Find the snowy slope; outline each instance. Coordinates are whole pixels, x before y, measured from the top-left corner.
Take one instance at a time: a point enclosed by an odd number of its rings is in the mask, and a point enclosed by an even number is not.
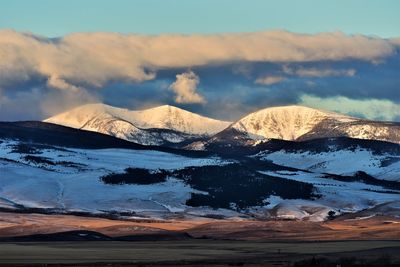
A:
[[[81,149],[66,147],[45,146],[6,139],[1,139],[0,144],[0,207],[9,209],[28,208],[50,209],[54,212],[85,212],[95,214],[119,214],[126,213],[136,217],[157,218],[171,218],[171,216],[207,216],[211,214],[220,216],[268,218],[272,217],[311,220],[318,221],[325,220],[329,211],[334,211],[338,214],[345,212],[356,212],[400,200],[400,183],[388,184],[378,180],[376,184],[350,179],[354,171],[365,171],[377,178],[395,181],[400,168],[398,155],[374,155],[371,151],[361,150],[335,151],[323,153],[277,151],[260,153],[251,159],[265,161],[271,161],[280,165],[252,164],[249,158],[245,159],[226,160],[215,157],[201,157],[193,158],[160,151],[110,148],[106,149]],[[166,180],[147,184],[133,183],[106,183],[100,178],[106,175],[124,172],[128,168],[140,168],[155,172],[162,170],[172,171]],[[259,203],[238,210],[236,203],[253,203],[255,194],[265,199]],[[312,185],[318,197],[312,198],[301,193],[307,185]],[[226,196],[232,207],[216,208],[225,201]],[[350,176],[327,176],[327,173]],[[274,184],[278,184],[272,191],[267,189]],[[279,166],[289,166],[297,169],[289,169]],[[216,206],[207,206],[205,202]]]
[[[381,180],[396,181],[400,182],[400,155],[392,155],[388,153],[377,154],[365,149],[358,148],[353,150],[341,150],[325,152],[315,153],[308,151],[287,151],[283,150],[270,153],[260,153],[261,158],[265,160],[270,160],[277,164],[319,173],[328,173],[342,175],[352,175],[358,171],[363,171]]]
[[[15,150],[19,143],[11,140],[0,140],[0,207],[10,208],[11,207],[18,208],[22,205],[26,208],[56,209],[60,212],[72,212],[76,211],[94,213],[127,212],[138,215],[160,218],[169,213],[184,210],[186,202],[194,192],[203,193],[172,177],[161,183],[146,184],[112,185],[104,183],[100,180],[101,176],[116,172],[122,172],[129,167],[142,168],[150,170],[165,169],[178,169],[190,166],[220,165],[227,163],[217,158],[190,158],[169,153],[149,150],[114,149],[81,149],[45,147],[37,151],[22,153]]]
[[[256,139],[270,138],[288,140],[295,140],[301,136],[309,132],[318,124],[324,120],[329,119],[333,119],[342,122],[354,121],[354,118],[353,118],[333,113],[329,113],[306,107],[298,106],[286,106],[282,107],[276,107],[268,108],[249,114],[232,125],[233,128],[239,131],[248,133],[252,137]]]
[[[58,124],[75,128],[93,131],[111,135],[120,138],[142,144],[146,144],[159,145],[165,142],[178,143],[186,140],[214,134],[222,130],[228,126],[230,122],[216,120],[198,115],[172,106],[166,105],[144,110],[134,111],[114,107],[103,104],[88,104],[49,118],[44,121],[47,122]]]
[[[396,123],[391,123],[370,121],[351,117],[301,106],[283,106],[263,109],[248,115],[233,124],[225,131],[234,130],[245,135],[248,138],[252,140],[274,139],[291,140],[307,140],[326,137],[337,137],[344,136],[353,138],[377,140],[387,141],[395,143],[400,143],[400,124]],[[234,137],[230,139],[239,139]]]
[[[371,210],[370,215],[385,214],[385,210],[374,209],[383,204],[396,205],[400,204],[400,153],[391,151],[379,152],[359,147],[344,149],[332,147],[325,151],[310,151],[299,149],[282,149],[278,151],[266,151],[258,153],[254,157],[265,161],[295,169],[262,171],[265,174],[292,180],[311,183],[322,196],[315,201],[300,199],[285,199],[278,196],[271,196],[265,200],[269,203],[267,207],[273,217],[291,219],[298,218],[316,221],[320,221],[328,217],[328,212],[332,211],[336,214],[357,212],[361,210]],[[371,180],[367,181],[370,176],[356,176],[361,172],[372,176]]]
[[[274,217],[321,221],[325,219],[331,210],[339,214],[346,212],[356,212],[367,209],[372,214],[387,212],[377,207],[390,205],[389,214],[395,213],[400,199],[400,145],[385,142],[344,138],[331,138],[300,142],[270,140],[249,148],[239,148],[248,151],[244,154],[236,153],[233,157],[228,153],[188,151],[166,148],[142,146],[109,136],[41,122],[22,122],[18,123],[0,123],[0,207],[6,209],[51,209],[44,211],[59,213],[82,212],[94,214],[159,218],[203,216],[269,218]]]
[[[337,215],[344,213],[352,213],[373,208],[386,203],[400,203],[400,190],[387,190],[379,186],[367,184],[360,182],[341,181],[333,179],[328,179],[324,174],[317,172],[291,171],[268,171],[262,173],[292,180],[311,183],[321,195],[319,199],[314,201],[299,199],[284,199],[278,196],[271,196],[265,200],[269,203],[267,207],[272,211],[273,215],[279,218],[298,219],[306,219],[314,221],[321,221],[326,219],[329,211],[333,211]]]

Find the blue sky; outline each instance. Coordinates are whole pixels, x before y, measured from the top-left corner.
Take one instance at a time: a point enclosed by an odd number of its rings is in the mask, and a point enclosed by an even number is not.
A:
[[[68,33],[105,31],[127,33],[157,34],[162,33],[210,33],[233,32],[249,32],[273,29],[283,29],[295,32],[310,33],[333,31],[339,30],[351,34],[357,33],[385,37],[391,37],[400,36],[400,1],[394,0],[278,0],[204,0],[198,1],[176,0],[6,0],[0,0],[0,28],[11,28],[20,31],[28,31],[49,37],[61,36]]]

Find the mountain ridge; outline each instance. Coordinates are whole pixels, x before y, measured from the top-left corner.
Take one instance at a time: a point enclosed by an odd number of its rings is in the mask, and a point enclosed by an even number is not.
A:
[[[281,106],[279,107],[272,107],[259,110],[243,117],[213,137],[207,142],[219,142],[223,140],[226,142],[241,143],[244,145],[254,145],[262,141],[270,139],[277,139],[293,141],[301,141],[321,138],[338,137],[348,137],[358,139],[366,139],[384,141],[395,143],[400,143],[400,123],[375,121],[353,117],[332,112],[326,111],[300,106]]]
[[[113,107],[105,104],[96,103],[82,106],[73,109],[46,119],[44,122],[48,122],[85,130],[94,131],[111,135],[123,139],[146,145],[161,145],[184,142],[190,139],[196,139],[206,136],[210,136],[226,128],[231,122],[217,120],[209,118],[175,107],[168,105],[161,106],[143,110],[131,110]]]
[[[273,138],[285,140],[293,140],[310,131],[315,124],[320,122],[324,119],[330,117],[342,121],[353,121],[357,119],[351,117],[331,112],[327,112],[320,110],[302,106],[294,105],[288,106],[281,106],[265,108],[251,113],[232,124],[232,127],[240,131],[248,132],[252,138],[257,138],[257,136],[264,138]],[[259,125],[262,121],[263,125]]]
[[[164,105],[143,110],[131,110],[113,107],[105,104],[97,103],[81,106],[49,118],[43,121],[80,129],[99,132],[144,145],[161,145],[177,147],[185,147],[189,149],[203,149],[210,143],[222,141],[243,146],[253,145],[271,139],[277,139],[295,141],[301,141],[321,138],[338,137],[344,137],[385,141],[395,143],[400,143],[400,123],[374,121],[298,105],[269,107],[251,113],[234,122],[222,121],[206,117],[169,105]]]

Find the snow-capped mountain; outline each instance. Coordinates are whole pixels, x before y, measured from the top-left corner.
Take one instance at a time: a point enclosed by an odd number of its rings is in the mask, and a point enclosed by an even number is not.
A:
[[[252,139],[260,139],[269,138],[287,140],[295,140],[313,130],[314,127],[323,121],[328,119],[340,122],[345,122],[354,121],[355,119],[350,117],[333,113],[329,113],[307,107],[297,106],[285,106],[283,107],[273,107],[260,110],[250,114],[241,119],[232,125],[233,128],[241,132],[246,132]]]
[[[385,141],[396,143],[400,143],[400,123],[383,122],[367,120],[301,106],[287,106],[266,108],[252,113],[233,123],[212,119],[171,106],[165,105],[144,110],[136,111],[118,108],[102,104],[87,104],[47,119],[44,121],[70,127],[103,133],[140,144],[149,145],[186,146],[187,149],[204,149],[209,143],[223,143],[231,145],[254,145],[264,140],[273,139],[296,141],[330,137],[345,137]]]
[[[225,142],[239,142],[246,144],[254,145],[258,141],[268,139],[276,139],[296,141],[328,137],[346,137],[386,141],[396,143],[400,143],[400,123],[380,122],[356,118],[331,112],[327,112],[311,108],[300,106],[282,106],[263,109],[250,114],[239,120],[223,131],[212,138],[209,142],[218,142],[222,140]]]
[[[228,126],[231,122],[222,121],[209,118],[198,115],[173,106],[165,105],[144,110],[133,111],[126,109],[118,108],[103,104],[88,104],[49,118],[43,121],[66,126],[81,129],[103,133],[141,144],[150,145],[164,145],[170,143],[178,143],[203,137],[210,136],[222,130]]]

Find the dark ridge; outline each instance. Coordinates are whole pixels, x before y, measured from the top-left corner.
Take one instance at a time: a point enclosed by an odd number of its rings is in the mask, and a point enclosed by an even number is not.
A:
[[[20,143],[19,144],[13,145],[12,144],[12,148],[11,152],[13,153],[28,154],[41,154],[42,152],[34,146],[28,144]]]
[[[329,152],[347,149],[348,150],[355,150],[360,148],[369,150],[376,154],[388,153],[399,154],[400,156],[400,145],[388,142],[375,140],[361,139],[357,139],[345,137],[337,137],[333,138],[324,138],[298,142],[278,140],[272,140],[276,143],[269,149],[276,151],[283,149],[287,151],[292,151],[305,150],[316,153],[325,152]],[[268,151],[268,143],[259,145],[259,147],[266,147]]]
[[[352,176],[348,176],[333,174],[326,174],[326,172],[322,178],[325,178],[332,179],[344,182],[361,182],[369,185],[380,186],[387,189],[396,190],[400,190],[400,182],[394,181],[390,181],[386,180],[378,179],[362,171],[358,171]]]
[[[0,160],[3,161],[13,163],[20,163],[20,162],[15,160],[6,158],[0,157]]]
[[[70,161],[57,161],[53,163],[56,165],[60,165],[65,167],[69,167],[79,169],[83,169],[88,166],[87,165],[80,163],[78,163]]]
[[[109,148],[121,148],[144,149],[144,146],[132,143],[106,135],[89,131],[85,131],[63,126],[54,124],[36,121],[25,121],[21,122],[0,122],[0,137],[8,139],[18,140],[30,143],[35,143],[67,147],[92,149]]]
[[[251,145],[247,145],[253,141],[249,139],[246,134],[243,133],[232,128],[228,128],[218,133],[212,137],[206,142],[205,147],[207,150],[230,156],[240,156],[253,154],[257,150]]]
[[[100,180],[106,184],[115,184],[119,185],[126,184],[133,184],[148,185],[152,184],[165,182],[167,177],[169,173],[167,171],[163,170],[149,171],[148,169],[136,168],[127,168],[124,173],[112,173],[101,177]]]
[[[60,241],[109,241],[113,240],[112,238],[103,234],[94,231],[79,230],[75,231],[70,231],[53,233],[45,234],[36,234],[32,235],[20,236],[0,238],[0,242],[37,242]]]
[[[37,121],[21,121],[17,122],[0,122],[0,138],[6,139],[17,140],[27,143],[33,143],[45,145],[67,147],[73,148],[92,149],[119,148],[142,150],[153,150],[172,153],[190,157],[201,157],[210,156],[211,152],[201,151],[191,151],[155,146],[147,146],[138,144],[100,133],[76,129],[55,124]]]
[[[61,232],[42,234],[37,234],[20,236],[6,237],[0,238],[0,242],[46,242],[69,241],[172,241],[189,240],[194,238],[187,233],[183,232],[169,232],[155,233],[132,235],[127,236],[111,237],[95,231],[83,230],[74,230],[70,231]]]
[[[341,150],[345,149],[349,150],[353,150],[360,148],[369,150],[376,154],[389,153],[397,155],[400,155],[400,145],[398,144],[382,141],[362,139],[357,139],[346,137],[323,138],[304,141],[291,141],[276,139],[271,139],[254,146],[247,143],[248,139],[241,133],[231,128],[230,131],[224,131],[218,134],[209,140],[205,146],[207,150],[226,156],[241,156],[252,155],[263,151],[276,152],[274,151],[284,150],[288,152],[309,151],[313,153],[329,152]]]
[[[193,237],[187,233],[183,232],[167,232],[163,233],[147,234],[135,235],[123,236],[119,237],[115,237],[114,240],[119,241],[173,241],[188,240],[193,239]]]
[[[24,160],[34,164],[38,167],[43,168],[50,166],[61,166],[79,169],[80,170],[84,170],[87,165],[80,163],[69,161],[52,161],[50,158],[38,156],[33,156],[36,154],[32,154],[30,153],[22,157]],[[6,158],[0,157],[0,161],[3,161],[13,163],[21,164],[25,165],[29,165],[30,164],[20,161]],[[25,153],[20,153],[23,154]]]
[[[100,211],[103,213],[95,213],[75,211],[68,211],[62,210],[55,208],[36,208],[26,207],[20,204],[13,204],[14,208],[10,208],[0,207],[0,212],[14,213],[31,214],[59,215],[71,215],[84,217],[103,218],[114,220],[122,220],[127,219],[123,217],[129,217],[134,216],[141,217],[138,215],[134,212],[114,211]]]
[[[366,189],[362,189],[365,191],[373,192],[377,193],[392,194],[400,194],[400,192],[396,191],[386,190],[378,190]]]
[[[48,158],[46,157],[35,156],[31,155],[28,155],[24,157],[25,160],[33,163],[40,164],[52,165],[53,166],[56,164]]]

